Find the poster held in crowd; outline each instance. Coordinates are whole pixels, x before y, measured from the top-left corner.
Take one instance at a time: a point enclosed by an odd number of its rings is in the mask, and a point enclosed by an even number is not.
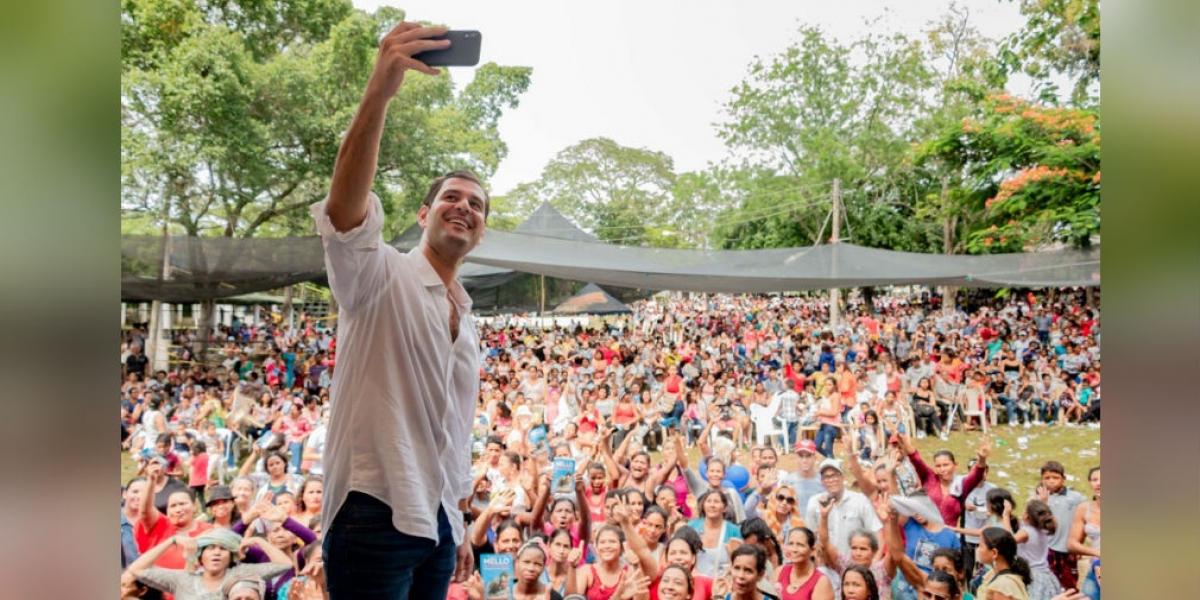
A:
[[[573,496],[574,491],[574,478],[576,463],[574,459],[570,458],[563,458],[559,457],[554,459],[553,464],[553,470],[551,490],[555,496],[562,495]]]
[[[505,554],[483,554],[480,558],[481,567],[480,572],[484,586],[484,600],[512,600],[512,594],[514,566],[512,557]]]

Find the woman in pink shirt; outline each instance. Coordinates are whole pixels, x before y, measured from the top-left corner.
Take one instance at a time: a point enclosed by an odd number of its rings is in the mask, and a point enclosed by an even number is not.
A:
[[[302,463],[303,443],[308,434],[312,431],[312,423],[303,415],[303,404],[296,402],[292,402],[286,415],[280,420],[278,425],[279,433],[284,434],[290,458],[290,462],[294,469],[294,473],[299,473]]]

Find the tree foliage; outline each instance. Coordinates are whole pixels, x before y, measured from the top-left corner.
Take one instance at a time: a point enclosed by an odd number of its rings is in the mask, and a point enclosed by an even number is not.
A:
[[[1005,94],[989,96],[979,107],[976,114],[951,127],[918,148],[918,161],[937,160],[961,170],[969,179],[964,187],[965,200],[984,214],[984,223],[968,235],[967,246],[974,252],[1016,251],[1055,241],[1075,246],[1085,246],[1100,233],[1100,139],[1098,114],[1090,110],[1042,106]]]
[[[979,103],[990,93],[1002,88],[1008,78],[1003,65],[996,57],[997,46],[994,41],[985,37],[972,25],[969,10],[959,5],[951,5],[947,12],[927,30],[924,46],[928,61],[934,73],[934,100],[928,114],[915,124],[914,146],[939,135],[942,131],[956,126],[975,111]],[[969,194],[964,192],[965,172],[955,164],[929,159],[914,162],[907,156],[897,174],[909,183],[917,196],[914,206],[914,221],[929,224],[920,229],[936,241],[938,251],[945,254],[957,254],[967,250],[966,236],[984,221],[982,210],[969,200]]]
[[[665,220],[669,215],[668,207],[676,177],[673,168],[673,160],[663,152],[623,146],[608,138],[594,138],[579,142],[561,151],[544,168],[538,180],[520,185],[507,195],[508,200],[527,214],[543,201],[548,201],[580,227],[591,232],[603,241],[624,243],[630,245],[646,245],[655,240],[663,244],[676,236],[663,234]]]
[[[1069,100],[1077,106],[1084,106],[1094,103],[1093,88],[1100,80],[1100,11],[1099,0],[1011,0],[1019,3],[1021,14],[1027,18],[1024,27],[1004,42],[1003,52],[1011,68],[1028,74],[1041,84],[1044,92],[1040,97],[1045,101],[1056,101],[1058,90],[1053,78],[1060,75],[1070,77],[1072,84]]]
[[[912,205],[921,194],[901,172],[915,124],[928,114],[934,77],[920,43],[903,35],[867,35],[844,45],[813,27],[803,27],[798,41],[769,59],[757,59],[749,66],[747,78],[732,90],[732,97],[725,107],[727,118],[717,130],[740,164],[733,179],[740,201],[731,206],[716,236],[724,247],[743,248],[812,244],[821,236],[833,202],[827,192],[831,181],[840,178],[848,225],[854,229],[855,243],[919,251],[926,248],[929,237],[913,230]],[[738,220],[738,214],[764,215],[758,220]],[[908,230],[915,235],[893,233]]]
[[[305,208],[325,195],[343,132],[351,120],[375,60],[379,37],[404,16],[398,9],[384,7],[371,14],[353,9],[348,0],[303,0],[295,2],[251,0],[124,0],[122,7],[122,149],[123,207],[127,213],[160,219],[164,216],[189,235],[218,234],[228,236],[276,235],[312,231]],[[389,108],[375,188],[389,216],[414,214],[430,180],[451,168],[469,168],[488,178],[508,151],[495,126],[502,111],[514,107],[529,83],[530,69],[489,64],[479,68],[473,81],[456,95],[450,77],[411,74]],[[400,219],[388,218],[389,226],[401,228]]]

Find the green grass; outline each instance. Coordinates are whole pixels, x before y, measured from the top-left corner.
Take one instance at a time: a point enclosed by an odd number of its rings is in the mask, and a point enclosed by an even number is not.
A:
[[[1049,427],[1032,427],[1028,429],[1000,425],[990,429],[992,448],[988,461],[990,466],[988,480],[1009,490],[1020,505],[1029,497],[1040,480],[1040,467],[1046,460],[1057,460],[1064,465],[1068,480],[1067,485],[1090,498],[1091,492],[1086,480],[1087,470],[1100,464],[1100,430],[1087,428]],[[981,434],[977,432],[964,433],[955,431],[946,442],[934,437],[913,440],[924,460],[931,465],[934,452],[944,449],[950,450],[957,460],[960,474],[965,474],[967,462],[976,456]],[[798,464],[793,454],[780,457],[779,465],[781,469],[793,472]],[[699,450],[693,449],[687,452],[692,465],[699,464]],[[1022,451],[1018,446],[1018,437],[1028,437],[1028,449]],[[655,462],[661,457],[654,452]],[[842,452],[839,442],[836,452]]]
[[[1057,460],[1063,464],[1067,473],[1068,485],[1086,496],[1091,495],[1085,479],[1089,469],[1100,464],[1100,431],[1087,428],[1033,427],[1029,429],[1001,425],[991,429],[992,451],[989,461],[990,466],[989,481],[1009,490],[1020,503],[1031,495],[1040,478],[1039,467],[1047,460]],[[913,441],[924,459],[931,464],[933,452],[943,449],[950,450],[958,460],[960,473],[966,473],[966,462],[976,455],[980,434],[955,432],[946,442],[933,437]],[[136,474],[137,467],[126,451],[121,453],[121,484],[125,483]],[[780,468],[791,471],[797,467],[795,455],[786,455],[780,458]],[[691,464],[699,464],[699,450],[693,449],[688,451]],[[1018,449],[1018,437],[1029,437],[1027,450]],[[654,461],[658,462],[662,457],[657,453],[653,453]]]
[[[1046,460],[1057,460],[1064,465],[1068,480],[1066,484],[1089,498],[1092,492],[1086,481],[1087,470],[1100,464],[1100,430],[1087,428],[1049,427],[1032,427],[1028,429],[1001,425],[991,429],[992,451],[988,461],[990,468],[987,480],[1010,491],[1019,504],[1032,495],[1035,487],[1040,481],[1040,467]],[[945,442],[933,437],[914,441],[924,459],[932,463],[932,453],[944,448],[953,452],[960,465],[960,472],[965,473],[967,461],[976,455],[980,433],[971,432],[966,434],[956,432]],[[1028,449],[1022,451],[1018,446],[1018,437],[1028,437]]]
[[[120,461],[120,469],[121,485],[125,485],[130,480],[137,475],[137,465],[132,459],[127,451],[122,451]]]

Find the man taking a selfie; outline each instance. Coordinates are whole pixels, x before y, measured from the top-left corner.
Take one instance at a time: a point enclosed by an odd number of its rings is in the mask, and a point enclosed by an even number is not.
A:
[[[409,70],[435,76],[439,72],[412,57],[419,52],[444,49],[450,42],[427,39],[444,34],[446,29],[403,22],[384,37],[362,101],[340,149],[327,199],[311,206],[324,246],[330,287],[340,307],[337,370],[331,393],[331,413],[324,457],[324,560],[328,590],[332,600],[422,598],[444,600],[451,580],[464,581],[472,568],[472,552],[464,535],[463,512],[472,493],[470,429],[479,387],[479,337],[470,312],[472,301],[455,276],[460,262],[482,241],[490,201],[477,176],[467,171],[453,171],[433,181],[417,217],[424,234],[416,248],[405,254],[382,242],[383,210],[379,198],[371,192],[388,103],[398,91]]]

